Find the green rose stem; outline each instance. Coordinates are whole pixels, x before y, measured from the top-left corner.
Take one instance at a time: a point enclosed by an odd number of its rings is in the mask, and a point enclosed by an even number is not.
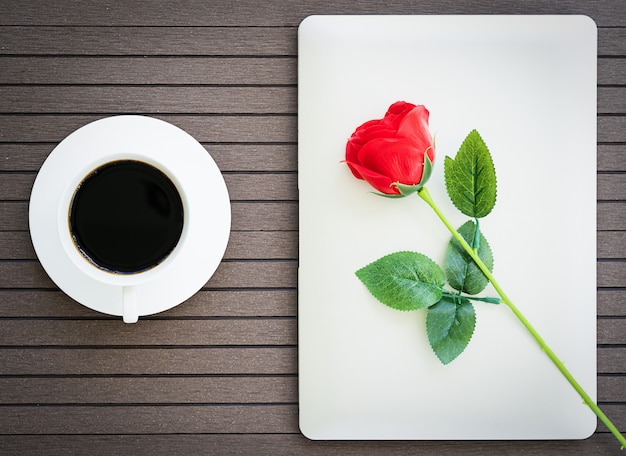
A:
[[[578,393],[583,400],[608,428],[621,444],[621,449],[626,449],[626,439],[609,419],[595,403],[575,379],[569,371],[536,330],[505,293],[497,281],[482,261],[474,250],[449,222],[435,203],[426,187],[424,187],[417,192],[418,196],[428,204],[434,211],[453,236],[470,256],[488,279],[499,295],[503,303],[506,304],[518,319],[526,328],[551,360],[563,375]]]

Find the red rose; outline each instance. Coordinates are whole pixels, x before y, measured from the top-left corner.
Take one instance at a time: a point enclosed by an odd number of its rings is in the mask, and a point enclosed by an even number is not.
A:
[[[357,128],[346,145],[346,162],[355,177],[362,179],[384,194],[397,195],[403,194],[397,185],[412,187],[416,190],[422,187],[428,179],[435,152],[433,140],[428,128],[429,111],[422,105],[417,106],[410,103],[400,101],[391,105],[383,118],[366,122]],[[430,163],[425,163],[427,156]]]

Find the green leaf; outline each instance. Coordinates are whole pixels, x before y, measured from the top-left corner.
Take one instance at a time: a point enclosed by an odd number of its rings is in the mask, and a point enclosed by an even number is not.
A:
[[[496,176],[492,158],[486,145],[477,131],[473,129],[464,140],[455,158],[446,157],[444,161],[444,176],[448,194],[453,203],[461,212],[470,217],[481,218],[489,214],[495,205],[496,199]]]
[[[441,299],[445,280],[444,274],[440,267],[428,257],[420,253],[403,251],[387,255],[356,271],[356,275],[379,301],[392,308],[405,311],[419,309],[431,306]]]
[[[468,344],[474,331],[476,319],[474,307],[468,299],[464,298],[453,299],[445,297],[440,301],[429,308],[427,315],[426,322],[428,338],[431,346],[436,355],[443,364],[448,364],[459,356],[464,350]]]
[[[444,262],[445,275],[451,287],[455,289],[466,293],[472,295],[479,293],[488,285],[488,280],[473,260],[456,239],[452,238],[448,245],[445,253]],[[493,255],[490,246],[481,232],[476,233],[476,224],[472,221],[468,221],[457,230],[462,237],[473,247],[478,244],[477,252],[479,257],[491,272],[493,268]]]

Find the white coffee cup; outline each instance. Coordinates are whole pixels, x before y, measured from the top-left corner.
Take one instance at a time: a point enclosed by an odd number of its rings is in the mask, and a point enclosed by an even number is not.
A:
[[[33,187],[29,211],[30,231],[36,253],[49,276],[66,294],[86,306],[104,313],[123,316],[125,322],[136,322],[139,316],[160,312],[179,304],[201,289],[218,267],[225,250],[230,231],[230,202],[223,178],[217,166],[203,146],[181,129],[163,121],[145,116],[115,116],[96,121],[77,130],[61,142],[44,162]],[[88,177],[104,166],[125,162],[144,164],[161,172],[173,184],[182,204],[182,228],[177,242],[171,251],[160,261],[143,270],[121,272],[102,267],[80,248],[70,225],[70,213],[75,196]]]

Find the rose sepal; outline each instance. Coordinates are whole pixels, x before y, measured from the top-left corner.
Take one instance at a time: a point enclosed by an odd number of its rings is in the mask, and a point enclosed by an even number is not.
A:
[[[421,180],[419,184],[411,185],[407,185],[397,182],[392,184],[399,190],[401,196],[408,196],[414,193],[420,192],[429,179],[432,173],[433,167],[433,163],[430,158],[426,150],[424,157],[424,163]]]
[[[397,182],[391,183],[392,186],[397,188],[400,193],[398,194],[387,194],[376,192],[370,192],[377,195],[388,198],[401,198],[420,192],[431,176],[433,168],[433,164],[427,152],[424,155],[424,165],[421,179],[419,184],[412,185],[408,185]]]
[[[408,185],[402,184],[398,182],[394,182],[390,186],[397,188],[400,193],[398,194],[386,194],[378,192],[369,192],[386,198],[392,198],[396,199],[405,197],[418,192],[423,188],[424,184]]]

